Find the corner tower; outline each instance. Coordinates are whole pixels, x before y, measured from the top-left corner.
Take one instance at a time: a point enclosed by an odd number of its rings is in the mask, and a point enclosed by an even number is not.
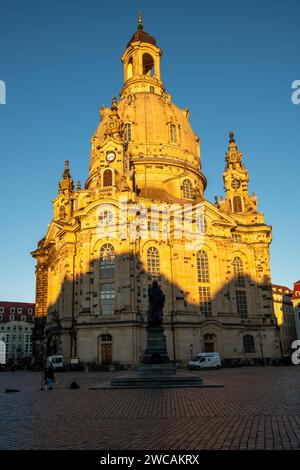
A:
[[[242,160],[243,154],[238,149],[235,141],[234,132],[230,130],[229,137],[229,142],[228,151],[225,156],[226,162],[225,172],[223,173],[224,187],[226,195],[226,200],[220,200],[220,206],[225,212],[239,216],[245,214],[257,213],[257,196],[253,194],[249,196],[248,188],[249,176],[248,172]]]

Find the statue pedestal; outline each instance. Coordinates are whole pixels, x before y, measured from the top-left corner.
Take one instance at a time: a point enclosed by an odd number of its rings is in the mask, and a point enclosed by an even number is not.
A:
[[[151,364],[155,365],[162,364],[166,364],[170,362],[169,359],[166,346],[166,338],[164,334],[164,330],[163,326],[159,326],[155,327],[147,327],[147,345],[142,362],[142,364]]]
[[[111,388],[171,388],[198,387],[202,385],[202,380],[199,375],[183,374],[182,373],[176,374],[176,368],[174,364],[169,361],[166,345],[166,339],[163,326],[147,326],[147,345],[142,362],[137,369],[137,374],[128,376],[116,377],[111,381]]]
[[[149,304],[147,335],[147,345],[142,362],[137,369],[137,374],[132,376],[116,377],[111,381],[111,388],[162,388],[185,387],[198,387],[202,385],[202,380],[198,375],[182,374],[176,374],[176,365],[170,362],[166,345],[166,338],[164,334],[164,327],[162,326],[163,310],[165,301],[165,297],[157,282],[153,281],[152,287],[148,288]]]

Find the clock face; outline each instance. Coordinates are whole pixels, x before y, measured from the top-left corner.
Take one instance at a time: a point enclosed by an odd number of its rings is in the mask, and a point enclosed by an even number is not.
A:
[[[110,151],[109,151],[106,156],[106,160],[109,162],[113,162],[114,161],[116,156],[115,153],[116,152]]]
[[[67,189],[68,187],[68,182],[66,180],[62,180],[60,184],[62,189]]]
[[[240,180],[236,179],[233,179],[231,183],[232,188],[234,189],[238,189],[240,186]]]

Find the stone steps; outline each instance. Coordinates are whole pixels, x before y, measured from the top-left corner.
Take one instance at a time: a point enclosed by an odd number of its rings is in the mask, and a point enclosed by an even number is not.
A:
[[[202,386],[202,379],[198,376],[194,375],[183,375],[179,374],[173,375],[156,374],[152,375],[136,376],[125,377],[127,376],[119,377],[115,377],[111,382],[111,387],[114,388],[170,388],[197,387]]]

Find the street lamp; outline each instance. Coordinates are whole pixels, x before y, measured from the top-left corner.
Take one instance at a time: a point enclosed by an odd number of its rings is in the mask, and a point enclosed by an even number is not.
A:
[[[190,344],[190,351],[191,361],[193,358],[193,344]]]

